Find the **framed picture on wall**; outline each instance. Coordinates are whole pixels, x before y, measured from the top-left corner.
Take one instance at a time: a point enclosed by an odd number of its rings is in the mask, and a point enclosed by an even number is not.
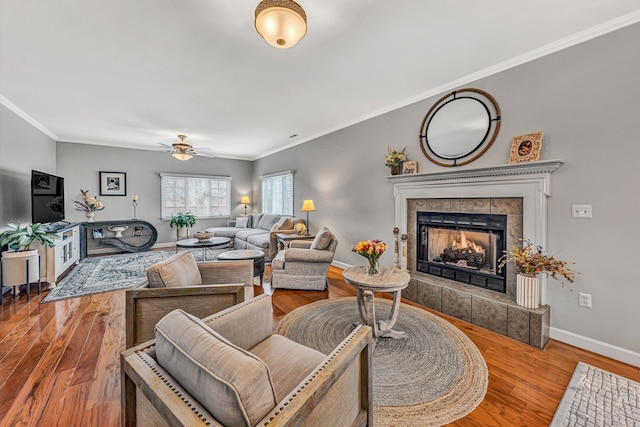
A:
[[[516,136],[512,140],[509,162],[510,164],[523,162],[538,161],[540,157],[541,144],[543,136],[543,131]]]
[[[100,196],[126,196],[126,173],[122,172],[110,172],[100,171]]]

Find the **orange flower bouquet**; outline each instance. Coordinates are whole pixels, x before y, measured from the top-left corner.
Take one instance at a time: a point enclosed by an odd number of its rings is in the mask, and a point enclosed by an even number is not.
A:
[[[371,276],[375,276],[379,274],[378,260],[385,251],[387,247],[385,243],[379,240],[368,240],[366,241],[362,241],[357,244],[352,251],[366,258],[369,263],[367,274]]]

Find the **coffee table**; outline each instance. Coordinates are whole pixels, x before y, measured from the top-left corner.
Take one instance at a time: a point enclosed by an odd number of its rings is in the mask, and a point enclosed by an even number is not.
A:
[[[259,250],[245,249],[238,250],[227,251],[217,255],[217,260],[253,260],[254,264],[254,277],[260,276],[260,285],[262,286],[263,282],[264,266],[264,252]]]
[[[392,329],[397,320],[401,297],[401,290],[407,287],[410,280],[410,275],[405,271],[390,267],[381,267],[379,276],[371,276],[367,275],[367,267],[363,266],[354,266],[344,270],[343,275],[346,282],[356,288],[358,307],[361,319],[364,324],[372,327],[374,337],[387,337],[395,339],[406,338],[406,333]],[[375,311],[374,292],[389,292],[393,293],[393,300],[391,312],[387,320],[376,321]]]
[[[176,254],[179,247],[186,248],[203,248],[203,261],[206,261],[206,248],[209,247],[213,248],[220,247],[228,247],[230,243],[230,238],[222,237],[213,237],[209,239],[204,241],[193,238],[176,241]]]

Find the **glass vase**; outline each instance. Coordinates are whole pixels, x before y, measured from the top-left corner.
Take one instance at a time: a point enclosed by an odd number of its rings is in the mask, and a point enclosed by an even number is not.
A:
[[[372,276],[376,276],[380,275],[380,269],[379,265],[377,261],[369,260],[369,263],[367,269],[367,275]]]

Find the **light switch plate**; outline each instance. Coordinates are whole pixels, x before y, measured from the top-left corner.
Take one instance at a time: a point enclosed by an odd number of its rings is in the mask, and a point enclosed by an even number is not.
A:
[[[592,205],[572,205],[572,218],[578,218],[583,219],[592,218]]]

